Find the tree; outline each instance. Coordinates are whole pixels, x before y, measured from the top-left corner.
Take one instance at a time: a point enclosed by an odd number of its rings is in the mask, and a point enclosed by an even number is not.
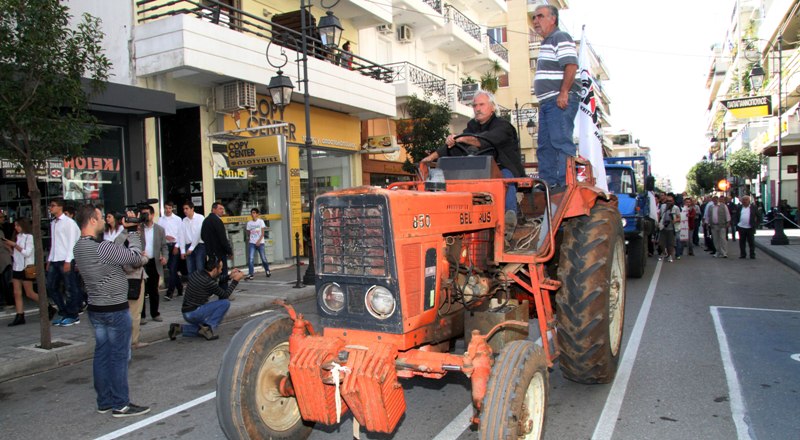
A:
[[[731,175],[745,179],[751,179],[755,178],[759,171],[760,167],[759,155],[747,149],[740,149],[729,155],[726,160],[726,168],[730,171]]]
[[[451,118],[449,106],[442,102],[431,102],[412,96],[405,107],[409,118],[398,121],[397,126],[398,135],[412,161],[407,158],[403,166],[404,171],[411,173],[417,172],[415,164],[443,145],[449,133],[449,123]]]
[[[499,76],[503,71],[498,61],[494,61],[488,70],[482,75],[480,79],[480,83],[481,89],[487,91],[491,93],[496,93],[499,87]]]
[[[715,189],[717,182],[725,177],[725,169],[722,164],[715,161],[702,161],[697,163],[691,168],[687,174],[687,188],[690,193],[697,195],[713,191]]]
[[[25,173],[29,196],[32,204],[32,218],[36,260],[41,322],[41,347],[47,349],[52,348],[47,310],[41,224],[41,194],[37,184],[37,171],[45,169],[46,159],[79,156],[87,142],[100,133],[97,121],[88,111],[90,94],[102,91],[111,64],[102,52],[101,42],[103,36],[99,19],[85,14],[75,28],[70,28],[70,11],[57,0],[0,0],[0,122],[0,157],[17,164]],[[83,89],[82,77],[88,78],[88,92]]]

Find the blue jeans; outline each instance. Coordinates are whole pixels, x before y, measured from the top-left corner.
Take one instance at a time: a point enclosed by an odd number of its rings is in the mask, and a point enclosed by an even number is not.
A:
[[[114,312],[98,312],[88,311],[88,316],[94,328],[95,336],[95,347],[93,365],[94,386],[97,394],[97,408],[102,409],[110,408],[119,409],[130,403],[128,383],[128,362],[131,340],[131,328],[132,322],[128,309]]]
[[[191,274],[199,270],[203,270],[204,266],[206,252],[205,251],[205,247],[203,243],[199,243],[195,248],[191,255],[186,256],[186,261],[188,274]],[[186,249],[189,249],[190,245],[186,245]]]
[[[205,304],[190,312],[183,313],[183,317],[187,323],[182,325],[182,335],[186,337],[193,336],[197,336],[200,325],[208,325],[213,331],[219,326],[230,307],[230,301],[227,299],[221,299],[219,300],[210,302]]]
[[[254,272],[254,259],[256,250],[260,256],[263,268],[267,271],[269,271],[269,264],[266,258],[265,251],[265,246],[263,242],[259,245],[253,243],[249,243],[248,260],[249,275],[252,276]]]
[[[505,211],[512,211],[517,213],[517,209],[516,184],[511,184],[507,186],[505,202]],[[501,171],[504,178],[513,178],[515,177],[511,171],[507,169],[503,168]],[[252,274],[252,268],[251,271]]]
[[[579,95],[570,92],[567,107],[562,110],[556,104],[557,98],[549,99],[540,103],[538,145],[537,153],[539,177],[544,180],[550,185],[557,185],[562,186],[566,185],[566,176],[567,158],[576,154],[576,146],[573,141],[574,124],[579,105]]]
[[[173,250],[176,249],[177,244],[168,244],[168,260],[167,267],[169,272],[167,276],[168,283],[167,286],[167,293],[172,294],[177,287],[178,293],[182,292],[183,288],[178,275],[178,265],[180,257],[180,254],[177,255],[173,254]]]
[[[46,288],[48,296],[59,309],[59,315],[66,318],[78,318],[82,299],[82,295],[77,285],[77,278],[74,272],[74,260],[70,270],[65,272],[63,260],[58,262],[50,262],[46,277]],[[62,297],[60,289],[60,282],[63,280],[64,286],[64,292],[66,296],[66,300]]]

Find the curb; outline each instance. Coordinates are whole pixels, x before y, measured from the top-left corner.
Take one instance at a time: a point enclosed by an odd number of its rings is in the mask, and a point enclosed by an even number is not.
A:
[[[54,349],[47,351],[31,348],[36,353],[30,353],[27,348],[22,348],[19,357],[8,362],[0,363],[0,383],[15,379],[40,373],[87,360],[93,358],[94,346],[94,337],[90,341],[77,343],[66,347]],[[300,289],[283,292],[273,295],[265,295],[263,301],[258,301],[238,307],[233,306],[226,315],[223,324],[246,317],[251,314],[271,308],[275,300],[281,299],[295,303],[315,296],[315,286],[307,286]],[[148,325],[140,330],[140,342],[151,343],[166,339],[170,321],[166,319],[157,325],[150,325],[153,321],[148,320]],[[52,340],[57,341],[59,337]]]
[[[755,243],[756,247],[771,257],[777,260],[796,272],[800,274],[800,264],[784,256],[772,249],[772,245],[765,245],[757,241]]]

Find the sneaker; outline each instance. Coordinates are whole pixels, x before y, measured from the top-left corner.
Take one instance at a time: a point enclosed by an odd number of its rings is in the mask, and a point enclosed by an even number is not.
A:
[[[51,320],[51,324],[54,326],[61,326],[62,321],[66,318],[59,316],[54,316],[56,317]]]
[[[213,333],[212,329],[208,326],[204,325],[201,325],[198,331],[198,334],[205,338],[207,340],[215,340],[219,338],[219,336],[214,334]]]
[[[181,325],[176,323],[172,323],[169,328],[168,335],[170,340],[176,340],[177,336],[181,333]]]
[[[163,299],[166,301],[171,301],[173,298],[172,294],[170,293],[166,294],[165,294]]]
[[[111,411],[112,411],[113,408],[109,407],[107,408],[97,408],[97,413],[101,414],[105,414]]]
[[[250,275],[247,275],[244,279],[247,281],[252,280],[254,278],[252,274],[248,274]]]
[[[681,256],[676,256],[676,260],[680,260],[681,258]]]
[[[162,319],[161,315],[159,315],[150,319],[153,321],[158,322],[163,322],[163,317]]]
[[[267,278],[270,278],[271,276],[271,272],[270,270],[266,270],[265,273]]]
[[[136,404],[129,403],[129,404],[120,409],[114,409],[112,412],[112,416],[116,418],[121,418],[126,417],[137,416],[145,414],[151,411],[149,407],[134,405]]]
[[[80,319],[79,317],[77,318],[64,318],[59,325],[65,327],[74,325],[80,323]]]
[[[669,257],[667,260],[668,263],[672,263],[674,261],[672,257]]]

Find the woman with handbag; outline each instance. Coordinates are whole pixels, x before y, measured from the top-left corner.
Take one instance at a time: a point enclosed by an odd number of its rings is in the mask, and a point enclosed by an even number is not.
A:
[[[38,303],[39,297],[37,293],[33,290],[33,281],[36,275],[35,268],[34,241],[31,232],[31,223],[29,219],[25,218],[20,218],[15,223],[16,241],[9,240],[5,239],[5,243],[13,252],[12,278],[16,312],[16,316],[9,326],[13,326],[25,324],[25,320],[22,293],[23,287],[27,297]]]

